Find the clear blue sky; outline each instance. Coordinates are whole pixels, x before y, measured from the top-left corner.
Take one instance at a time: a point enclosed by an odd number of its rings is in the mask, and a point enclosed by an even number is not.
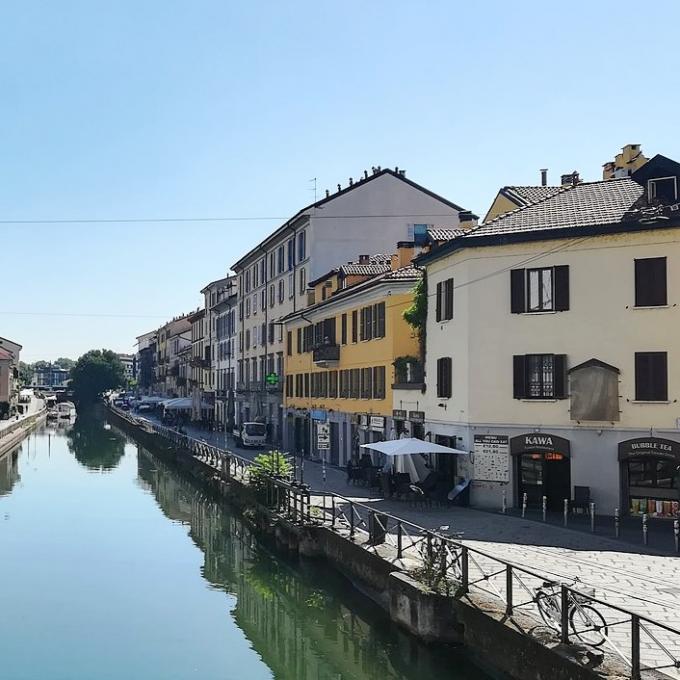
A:
[[[226,216],[288,216],[312,200],[310,178],[317,177],[320,193],[374,165],[404,167],[410,178],[482,215],[500,185],[538,183],[540,167],[549,167],[551,179],[577,168],[585,179],[598,179],[603,164],[626,142],[642,143],[644,152],[680,158],[677,30],[680,8],[675,0],[655,2],[653,12],[639,2],[401,2],[255,2],[144,0],[110,2],[14,0],[0,7],[0,220]],[[131,352],[135,335],[158,326],[163,318],[197,307],[202,285],[223,275],[236,259],[279,223],[275,221],[209,224],[95,224],[20,226],[2,225],[2,286],[0,335],[22,342],[26,361],[78,355],[93,346]],[[123,317],[34,315],[48,313]]]

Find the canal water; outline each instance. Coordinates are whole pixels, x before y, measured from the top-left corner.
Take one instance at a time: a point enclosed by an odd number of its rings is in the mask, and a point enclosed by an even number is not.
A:
[[[470,663],[462,653],[446,646],[426,647],[398,630],[339,577],[316,563],[288,563],[267,549],[230,513],[188,480],[108,423],[102,414],[82,415],[73,423],[48,424],[39,429],[14,452],[0,458],[0,679],[5,680],[254,680],[272,678],[303,680],[482,679],[488,677]]]

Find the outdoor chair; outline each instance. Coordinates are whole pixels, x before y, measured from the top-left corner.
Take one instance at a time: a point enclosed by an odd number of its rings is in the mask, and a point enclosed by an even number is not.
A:
[[[574,486],[574,498],[571,502],[571,509],[572,513],[576,512],[577,510],[582,511],[588,514],[590,510],[590,504],[591,500],[590,495],[590,486]]]

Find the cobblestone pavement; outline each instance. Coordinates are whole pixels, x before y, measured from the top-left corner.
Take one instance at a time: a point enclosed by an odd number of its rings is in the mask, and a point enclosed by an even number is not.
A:
[[[654,554],[651,550],[618,540],[506,515],[459,507],[420,507],[403,501],[382,499],[372,490],[348,484],[343,471],[305,460],[304,479],[314,490],[334,492],[377,511],[386,512],[433,531],[447,525],[449,532],[462,532],[462,543],[538,573],[547,579],[570,583],[577,577],[583,587],[594,588],[594,596],[606,602],[646,616],[680,630],[680,558],[670,555]],[[641,633],[642,661],[649,665],[665,665],[672,662],[649,634],[654,635],[673,657],[680,659],[680,637],[656,628]],[[609,626],[609,639],[604,648],[630,659],[630,622],[626,617],[612,610],[601,611]],[[521,577],[514,582],[514,603],[526,602],[542,579]],[[499,563],[487,557],[477,556],[471,563],[470,581],[499,570]],[[495,596],[505,591],[505,573],[484,580],[476,585]],[[223,447],[225,436],[185,427],[189,435]],[[235,447],[231,440],[229,449],[251,460],[259,452]],[[348,503],[339,502],[338,509],[348,512]],[[362,508],[356,512],[365,521],[368,513]],[[678,671],[670,669],[664,673],[680,678]],[[321,498],[314,500],[320,506]]]

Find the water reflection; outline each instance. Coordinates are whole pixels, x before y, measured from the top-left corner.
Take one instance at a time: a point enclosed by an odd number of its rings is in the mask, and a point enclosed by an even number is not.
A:
[[[20,480],[20,476],[18,468],[18,458],[21,447],[9,452],[0,457],[0,497],[5,496],[10,494],[15,484]]]
[[[241,522],[199,491],[194,484],[170,469],[144,449],[138,448],[138,472],[141,484],[151,490],[163,511],[169,518],[189,525],[191,538],[204,553],[203,576],[214,587],[236,595],[237,602],[231,615],[277,678],[288,680],[370,680],[405,680],[413,678],[482,678],[486,676],[451,649],[443,646],[428,648],[391,626],[359,597],[349,594],[346,582],[315,565],[290,565],[263,548]]]
[[[66,432],[66,436],[68,447],[80,464],[92,471],[107,472],[116,468],[124,454],[125,438],[120,432],[111,428],[101,418],[94,408],[93,410],[79,412],[77,419]]]

